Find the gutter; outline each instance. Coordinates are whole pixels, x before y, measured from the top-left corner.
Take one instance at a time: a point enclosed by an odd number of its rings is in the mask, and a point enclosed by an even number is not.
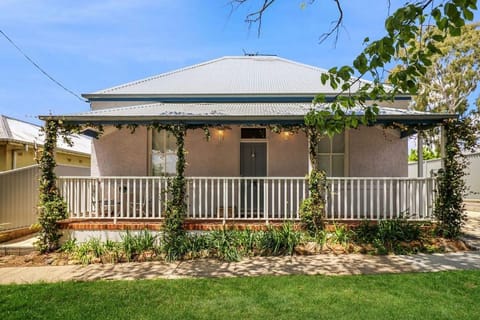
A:
[[[46,116],[38,116],[42,120],[61,120],[68,123],[77,125],[88,124],[106,125],[109,124],[113,125],[118,124],[151,124],[155,122],[166,123],[178,122],[188,124],[200,124],[223,123],[238,124],[255,123],[289,123],[304,124],[304,115],[280,115],[274,116],[268,115],[252,116],[238,115],[216,116],[193,116],[189,115],[177,116],[145,115],[137,116],[93,115],[87,115],[83,116],[77,115],[65,115],[55,116],[50,115]],[[439,113],[437,114],[416,114],[394,115],[378,115],[376,123],[384,123],[395,122],[415,124],[424,122],[430,124],[439,123],[445,119],[456,118],[457,114],[451,114]]]

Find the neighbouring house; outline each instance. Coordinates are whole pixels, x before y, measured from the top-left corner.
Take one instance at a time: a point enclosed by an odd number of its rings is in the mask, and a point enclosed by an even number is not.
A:
[[[188,128],[185,138],[188,191],[188,220],[231,222],[298,220],[298,206],[308,194],[305,178],[309,171],[308,138],[302,130],[289,130],[304,126],[304,116],[312,107],[312,99],[320,92],[331,98],[340,92],[320,83],[320,77],[326,70],[274,56],[228,56],[96,92],[82,95],[90,101],[91,111],[66,115],[42,116],[41,120],[60,119],[66,124],[79,125],[91,133],[93,126],[103,125],[104,133],[92,143],[91,178],[63,177],[59,179],[59,186],[68,203],[72,224],[79,221],[102,221],[106,223],[151,222],[161,221],[168,195],[166,189],[168,177],[175,174],[176,154],[176,139],[167,132],[148,128],[152,124],[182,124]],[[407,136],[414,131],[389,128],[392,124],[419,129],[435,126],[453,115],[413,111],[408,108],[410,96],[401,94],[393,102],[381,104],[377,121],[374,125],[346,131],[331,138],[323,137],[318,146],[319,165],[328,173],[330,188],[327,203],[327,218],[339,220],[377,219],[392,218],[404,214],[413,219],[431,219],[435,184],[432,178],[408,179],[407,152]],[[207,141],[203,128],[209,125],[211,137]],[[127,125],[138,126],[132,134]]]
[[[43,141],[43,137],[40,131],[41,127],[37,125],[9,117],[4,115],[0,115],[0,172],[30,166],[36,164],[36,153],[42,149]],[[85,136],[75,135],[72,138],[73,146],[70,146],[59,140],[56,156],[57,164],[64,165],[90,168],[91,139]]]

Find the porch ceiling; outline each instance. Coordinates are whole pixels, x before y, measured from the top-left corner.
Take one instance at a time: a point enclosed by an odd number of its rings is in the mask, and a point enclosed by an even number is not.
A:
[[[300,125],[304,124],[304,117],[313,106],[309,103],[154,103],[148,104],[104,109],[66,115],[56,115],[40,116],[41,120],[58,119],[70,124],[81,125],[90,124],[105,125],[132,124],[145,125],[153,123],[183,123],[187,125],[211,125],[234,124],[277,124]],[[420,127],[433,126],[439,124],[445,119],[455,117],[454,114],[424,112],[386,107],[380,107],[376,124],[387,124],[396,123]],[[348,111],[359,116],[363,115],[363,107],[357,107]],[[318,105],[317,109],[325,108],[326,105]]]

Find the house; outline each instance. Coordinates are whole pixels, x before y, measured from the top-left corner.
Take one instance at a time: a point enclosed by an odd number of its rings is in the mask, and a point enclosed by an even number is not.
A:
[[[36,152],[42,149],[43,141],[43,137],[40,131],[41,127],[37,125],[9,117],[4,115],[0,115],[0,172],[8,170],[20,168],[36,164]],[[56,154],[57,163],[63,165],[88,168],[90,165],[91,139],[85,136],[74,135],[72,138],[73,146],[69,146],[62,141],[58,141],[57,156]]]
[[[176,140],[167,131],[148,129],[150,124],[184,124],[188,129],[185,138],[188,205],[188,219],[206,221],[269,221],[297,220],[299,204],[308,194],[305,178],[309,171],[308,142],[306,134],[297,128],[304,126],[304,116],[312,106],[312,99],[319,93],[326,94],[327,100],[340,92],[320,83],[320,76],[325,70],[274,56],[228,56],[96,92],[82,95],[90,102],[91,111],[67,115],[44,116],[40,119],[61,119],[65,123],[87,127],[97,125],[104,126],[104,132],[92,145],[92,178],[66,177],[59,179],[60,190],[67,200],[72,219],[118,223],[129,221],[161,221],[168,196],[166,189],[168,177],[175,174]],[[435,126],[453,115],[419,112],[408,109],[410,97],[402,94],[392,102],[382,104],[375,125],[349,130],[332,138],[322,137],[318,147],[318,161],[329,177],[330,190],[327,202],[327,218],[340,220],[381,219],[407,214],[413,219],[431,219],[435,181],[431,178],[408,179],[407,140],[405,132],[387,126],[395,123],[418,128]],[[203,126],[209,126],[211,140],[206,140]],[[138,125],[133,133],[126,125]]]

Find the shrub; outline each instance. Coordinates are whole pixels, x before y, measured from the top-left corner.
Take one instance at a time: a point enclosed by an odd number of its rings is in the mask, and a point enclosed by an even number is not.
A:
[[[139,252],[152,251],[156,251],[156,246],[157,236],[153,235],[151,231],[146,230],[141,231],[138,235],[134,237],[136,247],[136,251]]]
[[[104,244],[105,252],[101,258],[102,262],[113,263],[117,263],[120,259],[122,255],[121,248],[121,244],[118,242],[107,239]]]
[[[40,207],[40,214],[38,220],[41,227],[37,244],[41,252],[49,252],[58,248],[61,235],[57,222],[66,218],[67,216],[67,207],[66,203],[61,196],[56,194],[52,195],[50,200],[43,202]]]
[[[78,246],[74,253],[74,257],[79,260],[83,264],[88,264],[92,263],[96,259],[100,259],[105,252],[105,247],[101,242],[99,238],[91,238],[91,239],[79,245]]]
[[[325,171],[312,170],[308,178],[308,183],[310,196],[302,202],[299,211],[300,217],[305,229],[313,235],[324,228],[325,204],[325,200],[326,192],[328,188]]]
[[[155,253],[158,251],[156,245],[157,237],[153,235],[150,231],[144,230],[137,235],[133,235],[127,230],[125,234],[121,236],[122,240],[120,244],[123,251],[128,262],[137,256],[148,251],[152,251]]]
[[[254,255],[260,252],[261,246],[261,240],[264,234],[264,231],[253,231],[248,228],[239,232],[238,236],[242,254],[247,255]]]
[[[70,239],[64,242],[65,243],[61,246],[60,251],[70,254],[74,253],[78,246],[75,237],[74,239]]]
[[[389,220],[383,220],[379,222],[378,227],[377,235],[374,242],[377,248],[381,249],[379,253],[384,253],[384,251],[392,251],[396,252],[400,242],[408,242],[420,239],[421,232],[419,224],[408,222],[406,219],[400,218],[397,219]]]
[[[354,238],[354,233],[350,230],[344,225],[342,225],[334,224],[334,230],[331,237],[332,242],[342,244],[343,246],[347,245],[347,243],[351,241],[352,238]]]
[[[210,250],[211,248],[209,238],[206,234],[191,234],[186,236],[185,241],[185,249],[186,255],[188,255],[192,258],[194,258],[202,256],[202,252],[205,253],[210,254]]]
[[[385,243],[392,242],[404,241],[408,241],[419,240],[421,232],[419,225],[415,223],[408,222],[406,219],[399,218],[397,219],[387,220],[383,220],[379,222],[378,226],[378,230],[377,237]]]
[[[236,231],[223,229],[210,232],[210,244],[212,249],[215,250],[216,256],[221,259],[227,261],[239,261],[241,258],[241,254],[239,249],[240,245],[238,235]]]
[[[366,220],[362,220],[358,227],[354,229],[354,233],[355,241],[362,244],[371,243],[377,238],[378,232],[378,225],[371,222],[372,221]]]
[[[362,221],[358,227],[354,231],[354,238],[356,242],[363,244],[372,244],[376,249],[378,254],[385,254],[389,252],[404,253],[409,250],[401,247],[401,242],[411,242],[421,239],[422,233],[420,225],[414,222],[410,222],[404,218],[398,218],[391,220],[385,220],[379,221],[377,225],[368,221]]]
[[[284,223],[280,229],[276,229],[270,226],[261,239],[261,246],[263,254],[272,255],[277,255],[288,254],[292,255],[296,246],[300,243],[301,236],[300,232],[294,230],[292,223]]]

